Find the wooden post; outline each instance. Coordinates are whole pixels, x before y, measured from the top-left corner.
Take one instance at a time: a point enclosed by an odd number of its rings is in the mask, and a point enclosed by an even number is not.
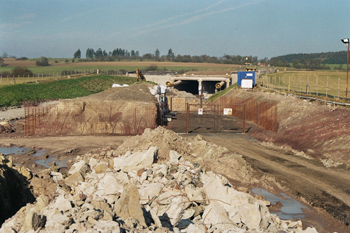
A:
[[[328,77],[327,75],[327,79],[326,90],[326,98],[328,98]]]
[[[278,125],[277,110],[277,104],[275,104],[274,109],[274,117],[275,129],[275,133],[277,133],[278,129]]]
[[[214,123],[213,127],[214,133],[216,130],[216,121],[215,117],[216,113],[216,109],[217,105],[214,105],[213,121]]]
[[[245,135],[246,131],[246,104],[244,104],[243,109],[243,132]]]
[[[189,117],[190,119],[189,114],[189,103],[187,103],[187,107],[186,118],[186,134],[190,133],[189,132],[189,119],[190,121]]]
[[[316,76],[316,94],[318,97],[318,76]]]
[[[288,92],[290,92],[290,75],[289,77],[288,88]]]
[[[338,99],[340,99],[340,77],[338,80]]]

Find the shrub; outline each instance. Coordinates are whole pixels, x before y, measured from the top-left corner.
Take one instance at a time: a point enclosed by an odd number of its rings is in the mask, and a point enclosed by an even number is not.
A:
[[[157,71],[158,68],[157,65],[151,65],[145,68],[147,69],[144,70],[149,71]]]
[[[39,60],[36,61],[36,65],[39,66],[48,66],[49,64],[48,58],[42,56]]]
[[[21,57],[19,58],[14,59],[16,60],[27,60],[29,58],[25,57]]]
[[[4,77],[11,76],[10,72],[6,71],[5,71],[1,73],[0,72],[0,76]]]
[[[15,67],[11,72],[11,76],[18,77],[18,76],[22,77],[33,76],[33,72],[25,67]]]

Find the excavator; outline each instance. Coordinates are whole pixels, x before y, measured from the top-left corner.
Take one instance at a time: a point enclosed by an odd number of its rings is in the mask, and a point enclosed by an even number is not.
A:
[[[142,73],[138,68],[136,68],[137,80],[138,82],[141,78],[141,82],[142,80],[143,82],[147,80],[146,79]]]

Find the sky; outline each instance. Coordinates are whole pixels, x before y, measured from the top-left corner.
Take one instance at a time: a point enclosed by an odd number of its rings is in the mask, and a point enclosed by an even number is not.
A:
[[[214,0],[31,0],[0,0],[0,57],[4,53],[18,57],[36,58],[42,56],[57,58],[72,58],[74,53],[80,49],[84,58],[87,49],[92,47],[95,51],[99,48],[108,52],[117,48],[138,51],[140,55],[148,53],[154,54],[157,48],[161,55],[166,55],[171,48],[175,55],[205,55],[220,57],[226,55],[256,56],[260,59],[295,53],[312,53],[340,51],[346,50],[340,39],[350,37],[350,0]]]

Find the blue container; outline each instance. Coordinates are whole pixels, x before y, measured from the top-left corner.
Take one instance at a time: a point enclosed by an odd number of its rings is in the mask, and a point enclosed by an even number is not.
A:
[[[238,71],[237,80],[237,85],[240,86],[241,86],[243,78],[244,79],[251,79],[253,83],[253,88],[255,85],[255,71]]]

